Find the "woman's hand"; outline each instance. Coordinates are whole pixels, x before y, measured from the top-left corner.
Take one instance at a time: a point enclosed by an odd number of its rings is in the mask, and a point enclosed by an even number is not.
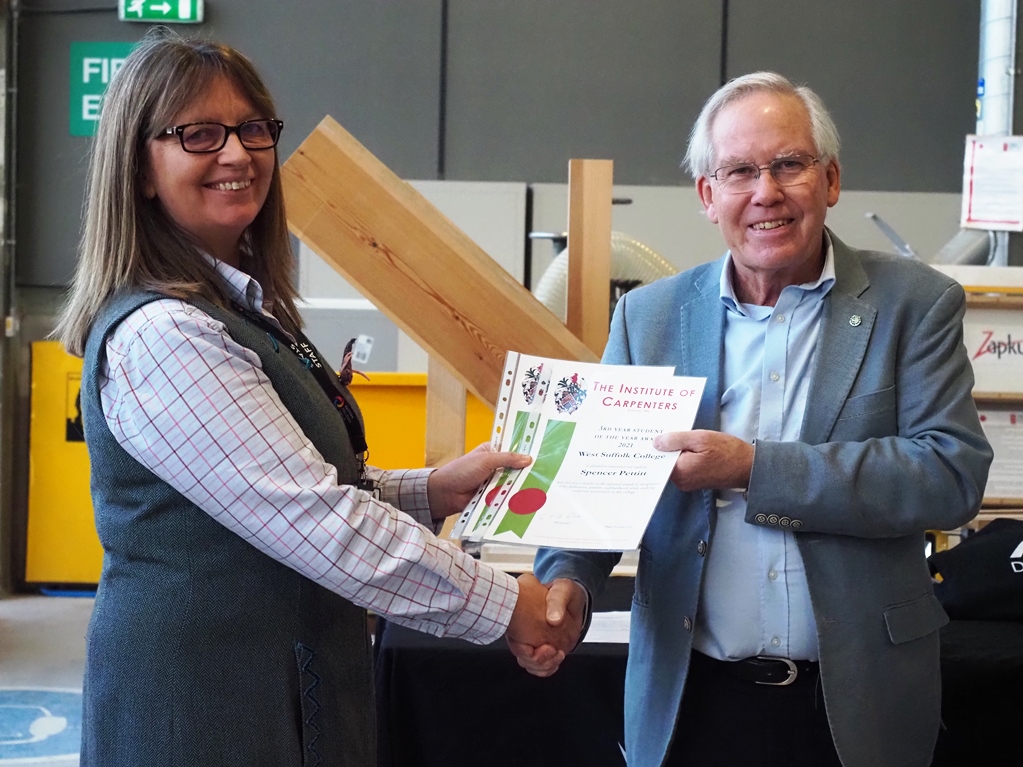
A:
[[[583,587],[577,582],[559,577],[548,586],[545,604],[547,630],[557,638],[556,642],[541,636],[539,640],[521,636],[523,622],[516,623],[517,615],[513,614],[512,622],[506,634],[506,640],[519,665],[535,676],[548,677],[556,672],[568,653],[572,651],[580,640],[586,611],[587,595]],[[523,595],[536,579],[525,574],[519,577],[520,600],[524,601]],[[514,607],[517,614],[521,610],[518,601]]]
[[[461,512],[472,499],[481,484],[491,476],[495,470],[502,468],[522,469],[531,463],[532,458],[527,455],[508,452],[493,452],[489,444],[484,443],[465,455],[448,463],[430,474],[427,486],[428,499],[432,518],[436,520]]]

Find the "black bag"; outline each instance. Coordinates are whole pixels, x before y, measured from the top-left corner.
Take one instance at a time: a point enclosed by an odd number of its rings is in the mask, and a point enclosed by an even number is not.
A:
[[[994,520],[950,549],[933,554],[928,560],[932,575],[936,575],[935,594],[951,618],[965,620],[1023,621],[1023,521],[1003,518]]]

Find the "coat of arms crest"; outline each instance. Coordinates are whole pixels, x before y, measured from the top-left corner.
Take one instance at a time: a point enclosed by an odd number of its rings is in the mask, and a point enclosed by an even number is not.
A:
[[[587,393],[584,380],[579,378],[578,374],[574,374],[569,378],[563,378],[558,382],[555,397],[555,404],[558,412],[572,414],[578,409],[584,400]]]
[[[538,387],[540,383],[543,364],[541,364],[537,367],[530,367],[525,374],[521,384],[523,395],[527,404],[532,404],[536,396]]]

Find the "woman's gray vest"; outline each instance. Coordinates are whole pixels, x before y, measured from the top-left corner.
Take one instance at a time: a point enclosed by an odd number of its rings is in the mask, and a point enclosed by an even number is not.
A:
[[[130,313],[161,295],[137,292],[111,298],[91,329],[85,353],[81,395],[96,525],[105,552],[101,579],[87,641],[82,767],[309,767],[375,767],[373,683],[365,611],[258,551],[248,540],[228,530],[132,458],[115,440],[103,418],[97,381],[109,333]],[[359,469],[343,421],[321,387],[293,352],[241,317],[199,300],[194,304],[224,324],[234,340],[254,351],[285,406],[325,459],[336,467],[340,484],[355,484]]]

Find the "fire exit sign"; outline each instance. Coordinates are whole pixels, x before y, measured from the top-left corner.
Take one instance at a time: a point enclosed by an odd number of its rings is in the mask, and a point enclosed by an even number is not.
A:
[[[118,0],[119,20],[126,21],[156,22],[169,23],[202,23],[204,13],[204,0]]]
[[[120,68],[134,44],[130,42],[72,42],[70,48],[70,91],[69,124],[71,136],[94,136],[101,109],[104,92],[110,81]]]

